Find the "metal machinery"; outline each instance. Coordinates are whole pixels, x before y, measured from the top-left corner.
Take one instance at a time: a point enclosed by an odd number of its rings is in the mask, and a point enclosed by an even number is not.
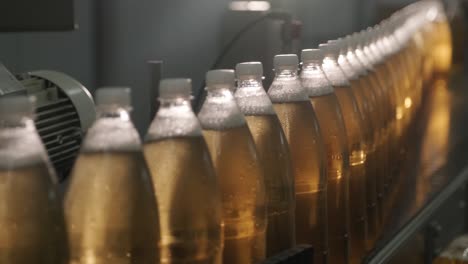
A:
[[[82,141],[85,133],[95,119],[96,113],[92,97],[88,90],[81,84],[70,76],[60,72],[44,70],[36,71],[14,75],[9,72],[6,67],[0,64],[0,97],[20,94],[34,96],[36,97],[36,116],[35,120],[36,126],[46,148],[50,159],[56,170],[60,180],[63,180],[68,174],[78,153]]]

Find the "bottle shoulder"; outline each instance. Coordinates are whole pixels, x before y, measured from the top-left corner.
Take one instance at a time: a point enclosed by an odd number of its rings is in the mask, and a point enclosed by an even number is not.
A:
[[[302,86],[300,79],[296,77],[297,78],[275,78],[268,91],[268,94],[272,102],[276,103],[297,102],[308,101],[307,91]]]
[[[262,86],[252,86],[250,87],[241,87],[237,89],[234,96],[241,111],[244,115],[263,115],[274,114],[272,103],[269,97]]]
[[[98,118],[88,131],[82,146],[82,151],[90,152],[127,151],[141,151],[141,141],[139,135],[131,121],[125,121],[115,118]]]
[[[173,109],[169,108],[167,109],[160,109],[151,123],[147,134],[145,138],[146,141],[152,140],[156,140],[164,138],[180,137],[189,136],[198,136],[202,135],[200,123],[195,114],[191,109],[180,108],[175,108]]]
[[[323,96],[333,94],[333,87],[332,85],[321,68],[322,67],[309,67],[304,69],[301,74],[301,82],[309,97]]]
[[[242,126],[246,124],[245,119],[232,95],[226,96],[214,96],[208,95],[198,115],[198,119],[199,119],[203,129],[212,130],[222,130]]]
[[[0,168],[4,168],[6,169],[16,167],[23,167],[38,164],[45,164],[48,166],[49,163],[46,151],[31,120],[31,123],[26,125],[25,127],[11,128],[0,129]]]

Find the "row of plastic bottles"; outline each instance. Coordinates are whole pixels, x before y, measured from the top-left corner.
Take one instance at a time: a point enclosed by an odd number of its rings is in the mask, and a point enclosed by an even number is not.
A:
[[[86,135],[63,199],[56,191],[55,177],[33,123],[33,105],[27,97],[0,98],[0,259],[0,263],[237,263],[258,263],[297,244],[313,244],[315,252],[314,263],[360,263],[382,233],[400,184],[399,163],[404,159],[409,128],[423,100],[424,88],[434,75],[448,73],[451,54],[450,30],[439,2],[425,1],[405,8],[375,27],[302,51],[302,69],[299,75],[298,56],[290,54],[274,56],[276,77],[267,93],[262,84],[263,68],[260,62],[239,63],[234,70],[212,70],[206,74],[207,97],[197,117],[191,107],[191,83],[189,79],[166,79],[161,82],[159,93],[160,107],[142,144],[130,118],[130,90],[126,88],[100,88],[96,95],[98,118]]]

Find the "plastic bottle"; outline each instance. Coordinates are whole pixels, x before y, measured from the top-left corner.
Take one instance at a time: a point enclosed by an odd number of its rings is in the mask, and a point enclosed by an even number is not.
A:
[[[366,150],[366,190],[368,230],[367,241],[367,250],[373,249],[378,233],[378,225],[379,221],[378,217],[377,198],[377,180],[379,176],[379,168],[383,169],[387,168],[387,156],[385,147],[385,143],[387,139],[385,118],[382,107],[377,104],[377,94],[371,86],[372,81],[368,71],[355,54],[354,48],[352,45],[351,37],[347,36],[343,41],[342,51],[339,60],[345,60],[342,68],[346,73],[346,69],[357,77],[357,84],[351,89],[365,121],[364,126],[364,131],[367,131],[366,135],[367,139]]]
[[[208,72],[206,80],[208,93],[205,101],[198,115],[208,147],[221,188],[222,206],[225,230],[224,237],[223,264],[236,263],[240,264],[259,263],[265,259],[266,251],[266,237],[267,217],[266,210],[267,202],[265,194],[265,178],[262,166],[256,150],[254,141],[244,118],[237,105],[231,90],[234,85],[234,72],[230,70],[217,70]]]
[[[147,167],[144,160],[139,136],[130,119],[130,88],[110,87],[97,90],[96,96],[97,102],[98,118],[89,130],[83,143],[82,148],[72,171],[69,186],[65,198],[65,212],[68,235],[71,251],[71,263],[159,263],[159,227],[157,205]]]
[[[349,155],[350,167],[349,195],[350,207],[350,263],[361,263],[366,251],[367,233],[367,214],[366,191],[366,173],[365,169],[366,155],[366,144],[363,131],[365,129],[362,117],[355,98],[352,89],[357,89],[357,82],[350,82],[350,81],[338,62],[339,52],[339,46],[334,43],[320,44],[320,49],[323,51],[324,57],[322,68],[326,76],[332,85],[341,110],[346,131]]]
[[[203,137],[201,126],[191,107],[190,101],[192,88],[190,79],[166,79],[161,81],[159,91],[160,108],[151,124],[145,140],[144,149],[144,154],[150,170],[158,203],[161,227],[161,263],[221,263],[222,255],[222,238],[223,234],[221,200],[218,183],[206,143]]]
[[[24,96],[0,97],[0,209],[0,223],[2,227],[0,233],[0,259],[2,263],[12,263],[25,264],[29,263],[54,264],[63,264],[68,263],[68,255],[63,212],[61,206],[61,199],[55,190],[56,176],[47,157],[45,149],[39,137],[33,121],[34,113],[34,100]]]
[[[267,212],[268,216],[267,239],[267,257],[272,256],[293,247],[295,243],[295,211],[294,178],[288,145],[280,123],[275,113],[271,102],[262,85],[263,70],[261,62],[239,63],[236,68],[237,81],[237,89],[234,95],[240,109],[244,115],[248,126],[252,134],[261,163],[262,162],[265,174],[265,188],[268,202]]]
[[[347,263],[349,258],[349,226],[350,222],[349,185],[349,156],[346,132],[341,110],[333,88],[322,69],[322,63],[324,56],[322,51],[310,49],[302,51],[303,70],[301,74],[301,81],[309,96],[318,120],[325,148],[327,167],[327,200],[328,220],[329,254],[329,263]]]
[[[395,94],[396,89],[393,89],[397,82],[394,82],[394,75],[384,65],[385,61],[378,58],[371,46],[366,32],[362,32],[354,37],[357,57],[366,67],[370,73],[370,76],[374,82],[371,88],[376,92],[378,104],[385,115],[388,139],[384,146],[385,152],[381,153],[387,159],[387,166],[379,167],[377,181],[377,187],[379,222],[379,234],[384,224],[384,216],[388,210],[387,204],[388,198],[386,194],[388,187],[386,185],[389,180],[396,172],[399,163],[395,162],[396,153],[398,152],[401,136],[402,127],[401,123],[402,113],[402,109],[397,106],[398,97]]]
[[[377,177],[377,166],[383,166],[384,162],[378,158],[376,151],[378,144],[377,140],[380,136],[380,129],[377,124],[380,122],[379,111],[376,106],[375,95],[368,85],[367,74],[363,66],[355,61],[354,65],[349,61],[355,59],[351,53],[348,59],[348,43],[343,39],[339,39],[331,42],[336,46],[337,58],[337,62],[351,85],[351,92],[361,117],[361,127],[364,150],[366,154],[365,165],[365,182],[366,218],[365,231],[366,237],[366,249],[369,249],[375,240],[376,236],[376,210],[375,210],[377,187],[376,183]]]
[[[440,77],[447,77],[450,71],[452,63],[452,55],[453,51],[452,44],[452,34],[449,22],[446,14],[444,10],[443,3],[440,1],[431,1],[427,3],[425,8],[427,20],[433,25],[433,29],[431,33],[432,39],[432,49],[431,53],[433,57],[434,67],[434,73]]]
[[[415,99],[411,97],[412,93],[411,91],[416,89],[413,85],[411,74],[413,67],[409,61],[415,61],[417,58],[409,58],[407,54],[414,54],[408,43],[408,32],[404,33],[404,40],[397,41],[391,34],[381,36],[380,38],[375,36],[375,29],[374,32],[368,32],[369,37],[368,42],[369,51],[374,54],[375,63],[380,66],[384,75],[392,76],[394,85],[389,87],[388,93],[391,98],[395,98],[396,106],[396,117],[395,121],[397,130],[396,129],[397,142],[396,147],[391,151],[389,163],[392,170],[386,174],[385,183],[385,190],[383,202],[383,221],[386,221],[386,216],[390,211],[394,202],[397,189],[398,175],[398,168],[400,168],[405,156],[407,141],[408,130],[414,111]]]
[[[411,121],[411,117],[413,108],[413,102],[410,96],[411,92],[414,88],[411,79],[411,73],[412,69],[410,62],[415,60],[414,54],[408,41],[410,37],[409,29],[405,27],[401,27],[397,30],[401,33],[395,38],[390,38],[391,35],[379,41],[375,36],[375,32],[369,30],[366,35],[369,49],[374,55],[376,63],[380,66],[381,74],[389,76],[392,80],[393,86],[392,85],[393,94],[396,98],[397,112],[397,124],[399,124],[399,138],[400,152],[404,151],[407,129]],[[401,155],[402,153],[396,154]]]
[[[289,146],[295,178],[296,214],[296,240],[298,244],[312,244],[315,250],[314,263],[325,263],[327,247],[327,216],[326,205],[327,177],[323,143],[317,119],[306,91],[302,86],[298,74],[298,58],[296,54],[276,55],[274,61],[276,76],[268,92],[274,108],[281,124]]]

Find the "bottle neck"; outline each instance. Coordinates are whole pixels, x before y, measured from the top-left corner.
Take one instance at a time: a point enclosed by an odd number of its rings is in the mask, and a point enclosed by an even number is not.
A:
[[[232,90],[233,89],[227,86],[219,86],[215,88],[207,88],[207,96],[212,97],[220,97],[233,98]]]
[[[192,106],[190,102],[190,98],[188,97],[177,97],[175,98],[159,98],[160,104],[159,110],[158,113],[160,112],[164,112],[168,110],[174,111],[189,112],[193,112]]]
[[[131,109],[130,107],[114,106],[109,106],[107,105],[103,106],[99,106],[98,104],[97,109],[97,117],[98,119],[105,118],[115,119],[119,119],[123,121],[130,121],[130,113]]]
[[[307,61],[303,62],[302,70],[313,70],[319,68],[321,68],[322,62],[321,60],[316,60],[314,61]]]
[[[237,88],[256,87],[263,87],[262,78],[261,76],[255,76],[245,77],[241,76],[243,77],[239,77]]]
[[[181,96],[173,97],[168,98],[160,97],[159,99],[161,103],[158,111],[149,128],[146,138],[147,141],[151,141],[166,138],[194,136],[201,136],[201,129],[200,124],[192,108],[189,95],[185,97]]]
[[[298,77],[298,69],[284,68],[280,68],[275,70],[275,77],[278,79],[293,79]]]

